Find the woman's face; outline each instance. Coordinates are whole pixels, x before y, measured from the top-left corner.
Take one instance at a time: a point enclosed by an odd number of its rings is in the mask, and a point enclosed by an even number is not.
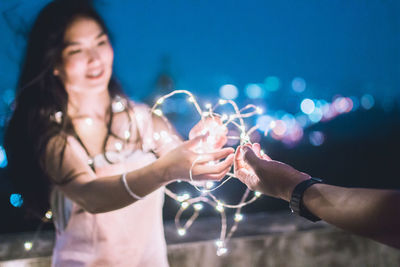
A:
[[[59,76],[68,92],[72,91],[79,92],[89,92],[107,89],[110,78],[112,74],[113,56],[113,51],[107,35],[103,31],[100,25],[94,20],[90,18],[78,17],[70,24],[65,33],[64,40],[66,45],[62,52],[62,63],[54,69],[54,74]]]

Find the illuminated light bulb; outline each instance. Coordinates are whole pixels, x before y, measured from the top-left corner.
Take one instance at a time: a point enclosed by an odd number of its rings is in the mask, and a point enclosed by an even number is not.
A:
[[[89,158],[87,162],[89,164],[87,165],[92,165],[94,163],[93,159]]]
[[[219,247],[221,248],[218,248],[217,252],[217,256],[221,256],[227,253],[228,252],[227,248],[223,247]]]
[[[234,120],[235,119],[235,115],[230,115],[229,118],[229,120]]]
[[[207,130],[206,128],[202,130],[201,133],[203,135],[204,135],[208,132],[208,128]]]
[[[117,151],[121,151],[122,149],[122,143],[118,142],[115,143],[115,149],[116,147]]]
[[[209,144],[215,144],[216,142],[216,140],[215,136],[209,136],[208,135],[207,140],[206,142]]]
[[[178,196],[177,199],[179,202],[183,202],[191,197],[190,196],[188,193],[185,193],[185,194]]]
[[[184,228],[180,228],[179,230],[178,228],[178,232],[179,236],[184,236],[186,234],[186,230]]]
[[[162,104],[164,102],[164,98],[160,98],[157,100],[157,104]]]
[[[240,136],[240,139],[246,143],[250,141],[250,139],[249,135],[248,135],[244,133],[243,132]]]
[[[62,122],[62,118],[63,114],[61,111],[59,111],[55,113],[54,117],[56,122],[60,124]]]
[[[112,110],[114,113],[118,113],[123,111],[125,108],[124,104],[120,101],[116,101],[112,103]]]
[[[159,133],[155,133],[154,132],[153,137],[156,141],[160,139],[160,137],[161,137]]]
[[[203,111],[202,116],[205,117],[209,116],[210,113],[208,112],[204,112]]]
[[[186,202],[182,202],[181,204],[181,208],[183,209],[186,209],[189,205],[189,203],[185,201]]]
[[[222,204],[220,203],[218,203],[215,209],[219,212],[223,212],[224,210],[224,208]]]
[[[208,189],[212,189],[210,188],[214,187],[214,182],[210,181],[208,181],[207,180],[205,188],[206,187]]]
[[[32,249],[33,245],[33,243],[31,241],[27,241],[24,243],[24,247],[26,251],[30,251]]]
[[[219,239],[215,241],[215,244],[218,248],[223,247],[224,243],[222,240]]]
[[[210,161],[206,164],[209,166],[215,166],[217,162],[215,161]]]
[[[50,220],[51,219],[53,215],[51,210],[48,210],[45,215],[46,218]]]
[[[183,182],[180,180],[175,181],[178,183],[179,183]]]
[[[223,105],[227,103],[227,100],[221,99],[219,101],[220,106],[221,105]]]
[[[195,210],[198,211],[203,209],[203,204],[199,203],[197,203],[193,205]]]
[[[169,137],[169,133],[166,131],[161,131],[160,135],[162,139],[165,139]]]
[[[221,117],[221,120],[222,122],[228,119],[228,116],[225,114],[224,113]]]
[[[85,121],[86,124],[90,126],[93,125],[93,120],[90,118],[86,118]]]
[[[262,150],[260,150],[260,154],[261,156],[265,155],[265,152]]]
[[[210,109],[211,109],[212,105],[210,103],[206,103],[208,104],[205,104],[205,108]]]
[[[124,137],[127,139],[129,139],[131,135],[129,131],[125,131],[124,133]]]
[[[256,197],[260,197],[262,195],[261,192],[257,191],[255,191],[254,194]]]
[[[188,101],[192,103],[196,101],[195,100],[191,95],[188,99]]]
[[[257,107],[256,110],[257,114],[262,114],[263,113],[263,109],[259,107]]]
[[[163,114],[163,113],[160,109],[156,109],[152,112],[154,112],[155,115],[156,113],[156,115],[161,117]]]
[[[236,213],[234,219],[236,222],[239,222],[243,220],[243,215],[239,213]]]

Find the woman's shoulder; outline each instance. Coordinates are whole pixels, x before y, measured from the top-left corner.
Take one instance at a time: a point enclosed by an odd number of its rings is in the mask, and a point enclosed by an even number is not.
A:
[[[82,148],[80,144],[77,139],[73,136],[64,132],[60,132],[50,138],[46,145],[46,156],[52,158],[60,156],[60,154],[67,150],[73,151],[76,153],[82,153]]]

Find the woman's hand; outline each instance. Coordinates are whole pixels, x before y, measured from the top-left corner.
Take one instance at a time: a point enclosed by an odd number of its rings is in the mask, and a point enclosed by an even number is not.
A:
[[[278,198],[289,200],[294,187],[303,180],[311,178],[310,176],[295,169],[284,163],[272,160],[265,154],[261,154],[260,144],[256,143],[255,144],[238,147],[235,157],[234,166],[235,175],[252,190],[261,192],[264,194]]]
[[[234,155],[234,148],[227,148],[219,149],[213,152],[205,153],[201,153],[195,152],[199,145],[205,142],[209,136],[208,134],[205,135],[201,135],[194,138],[183,143],[173,150],[159,158],[158,162],[164,171],[164,179],[168,182],[179,179],[184,180],[190,180],[190,170],[192,170],[192,176],[193,180],[221,180],[230,169],[233,163]]]
[[[200,135],[204,135],[205,133],[209,133],[209,135],[205,141],[201,143],[201,144],[197,149],[198,152],[211,152],[217,149],[221,148],[226,144],[227,140],[227,136],[228,130],[226,126],[222,122],[220,118],[215,116],[213,117],[208,117],[203,120],[199,121],[191,130],[189,134],[189,138],[190,140]]]

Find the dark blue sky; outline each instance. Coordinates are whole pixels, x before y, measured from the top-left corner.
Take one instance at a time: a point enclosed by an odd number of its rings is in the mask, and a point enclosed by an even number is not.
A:
[[[360,96],[365,93],[370,93],[379,99],[400,97],[400,32],[399,5],[397,1],[383,0],[355,1],[286,0],[282,1],[238,1],[184,0],[162,1],[157,0],[131,1],[104,1],[95,1],[113,34],[116,55],[115,68],[117,75],[130,95],[140,98],[147,95],[162,67],[162,58],[168,56],[170,63],[168,69],[176,81],[177,89],[188,89],[198,94],[217,97],[219,87],[226,82],[234,83],[241,91],[247,83],[263,82],[267,76],[274,75],[281,80],[282,88],[267,101],[280,102],[287,94],[292,79],[299,76],[307,81],[306,97],[330,98],[337,93]],[[14,87],[25,39],[16,33],[16,29],[25,31],[37,12],[47,1],[19,1],[1,0],[0,30],[3,34],[0,43],[0,90]]]

